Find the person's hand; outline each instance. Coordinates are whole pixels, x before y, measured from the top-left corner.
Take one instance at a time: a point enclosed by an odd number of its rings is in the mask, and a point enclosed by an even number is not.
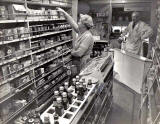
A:
[[[61,9],[63,8],[58,7],[56,8],[58,12],[66,13],[65,12],[65,10]]]
[[[119,37],[118,40],[119,43],[121,44],[123,40],[123,38],[121,37]]]

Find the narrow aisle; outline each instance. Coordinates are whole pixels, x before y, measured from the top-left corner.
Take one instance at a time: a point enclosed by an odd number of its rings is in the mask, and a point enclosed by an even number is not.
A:
[[[139,124],[139,120],[138,116],[140,101],[140,95],[133,93],[133,91],[132,91],[123,85],[116,81],[114,81],[113,88],[113,103],[112,108],[109,114],[109,115],[106,120],[106,124]]]

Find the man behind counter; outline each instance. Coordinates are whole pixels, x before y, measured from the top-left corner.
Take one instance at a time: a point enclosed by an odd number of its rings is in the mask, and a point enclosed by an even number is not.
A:
[[[144,22],[140,20],[140,16],[139,12],[133,12],[132,15],[132,21],[124,31],[122,34],[120,39],[124,36],[128,34],[128,37],[127,37],[125,46],[124,50],[128,51],[129,52],[134,54],[141,55],[141,51],[143,46],[143,41],[148,38],[150,38],[153,32],[152,28],[149,26]]]

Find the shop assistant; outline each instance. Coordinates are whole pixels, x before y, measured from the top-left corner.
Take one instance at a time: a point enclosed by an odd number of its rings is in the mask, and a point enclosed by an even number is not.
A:
[[[132,15],[132,21],[124,31],[121,36],[125,36],[128,32],[128,36],[126,40],[125,50],[134,54],[140,55],[141,53],[142,47],[142,43],[145,39],[150,38],[153,32],[152,28],[149,26],[144,22],[140,20],[140,16],[139,12],[133,12]]]
[[[93,26],[93,21],[91,16],[84,14],[86,15],[80,14],[80,19],[78,23],[78,25],[71,16],[66,12],[62,9],[61,8],[57,8],[58,11],[64,14],[65,17],[68,22],[77,33],[78,33],[78,37],[74,43],[72,53],[71,51],[71,55],[74,57],[72,58],[73,60],[73,65],[74,63],[77,67],[79,73],[80,71],[86,64],[90,59],[90,54],[91,54],[94,42],[93,41],[93,37],[90,31],[90,30]],[[78,60],[76,61],[74,61],[74,60]]]

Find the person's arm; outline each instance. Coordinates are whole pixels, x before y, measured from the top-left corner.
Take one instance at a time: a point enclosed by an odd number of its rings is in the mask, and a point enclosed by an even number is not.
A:
[[[71,54],[74,56],[78,57],[82,57],[84,54],[88,49],[90,45],[92,45],[93,40],[92,36],[87,34],[83,39],[80,40],[84,40],[82,42],[77,50],[73,50]]]
[[[57,8],[57,12],[58,11],[64,14],[65,17],[68,22],[77,33],[79,33],[79,29],[78,25],[70,15],[62,9],[61,8]]]
[[[151,37],[153,33],[153,32],[152,28],[148,25],[144,23],[141,28],[141,39],[144,40]]]
[[[129,33],[129,28],[131,24],[131,22],[125,29],[122,33],[121,36],[123,36],[127,35],[128,31]]]

